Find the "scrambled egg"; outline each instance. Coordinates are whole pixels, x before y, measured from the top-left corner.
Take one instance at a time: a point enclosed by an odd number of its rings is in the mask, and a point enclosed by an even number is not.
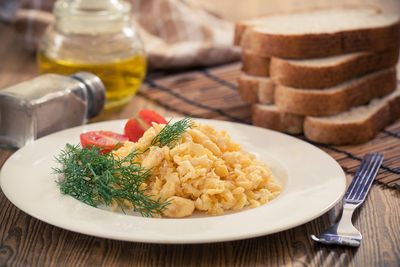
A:
[[[216,131],[211,125],[194,124],[192,128],[187,130],[173,148],[153,146],[137,159],[144,168],[152,168],[152,176],[151,180],[141,185],[142,189],[149,188],[149,192],[156,200],[159,196],[162,200],[169,200],[171,203],[163,213],[168,217],[182,217],[189,216],[196,210],[203,211],[212,215],[221,215],[226,210],[239,210],[247,206],[256,207],[266,203],[280,194],[282,188],[272,176],[266,164],[260,161],[256,160],[255,156],[242,150],[240,145],[232,141],[226,131]],[[143,151],[150,146],[151,141],[161,129],[163,125],[154,124],[148,129],[137,143],[127,142],[114,153],[120,157],[124,157],[134,150]]]

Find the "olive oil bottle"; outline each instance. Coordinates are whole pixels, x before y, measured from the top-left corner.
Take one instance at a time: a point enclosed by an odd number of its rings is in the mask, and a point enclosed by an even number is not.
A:
[[[91,72],[100,78],[106,87],[106,102],[105,109],[121,106],[129,101],[132,95],[136,93],[146,73],[146,58],[142,41],[131,20],[131,6],[127,1],[113,0],[58,0],[54,6],[55,23],[48,27],[39,45],[37,56],[37,62],[40,73],[46,73],[69,74],[81,71]]]
[[[146,59],[144,54],[135,56],[129,59],[100,64],[78,63],[72,61],[56,60],[50,58],[43,52],[39,52],[37,58],[39,70],[42,73],[70,74],[79,71],[86,71],[94,74],[100,78],[105,86],[106,90],[106,96],[107,100],[106,109],[122,105],[129,101],[132,95],[136,93],[141,83],[146,71]]]

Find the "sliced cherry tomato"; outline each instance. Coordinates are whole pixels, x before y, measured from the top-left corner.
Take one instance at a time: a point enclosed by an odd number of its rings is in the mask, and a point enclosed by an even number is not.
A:
[[[110,131],[94,131],[90,132],[82,133],[80,136],[81,143],[82,147],[88,146],[97,146],[103,148],[102,153],[106,153],[109,152],[115,148],[117,144],[121,144],[124,142],[130,140],[127,136]]]
[[[124,129],[125,131],[125,135],[129,137],[129,140],[133,142],[137,142],[143,135],[146,130],[152,126],[152,122],[154,122],[160,124],[167,124],[167,122],[164,117],[163,117],[154,111],[150,110],[142,110],[134,117],[130,118],[126,124]]]

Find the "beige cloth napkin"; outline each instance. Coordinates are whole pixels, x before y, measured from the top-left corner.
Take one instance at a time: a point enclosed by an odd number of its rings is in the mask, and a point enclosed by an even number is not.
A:
[[[232,45],[233,41],[233,24],[188,0],[130,0],[132,7],[133,17],[145,46],[150,69],[183,68],[201,66],[208,66],[240,60],[240,50]],[[55,0],[22,0],[12,22],[15,26],[17,31],[29,49],[34,51],[45,29],[54,19],[51,11]]]

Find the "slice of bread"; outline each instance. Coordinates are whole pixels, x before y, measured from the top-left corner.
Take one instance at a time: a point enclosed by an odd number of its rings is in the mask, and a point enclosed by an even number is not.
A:
[[[252,123],[253,125],[278,131],[293,134],[300,134],[303,132],[303,128],[304,116],[280,111],[275,105],[271,104],[252,104]]]
[[[244,102],[251,103],[271,104],[274,103],[274,93],[275,83],[272,82],[270,78],[266,77],[262,77],[244,74],[241,74],[237,80],[238,84],[238,88],[240,96]]]
[[[248,103],[255,103],[270,104],[274,103],[274,93],[275,83],[272,82],[270,78],[266,77],[253,76],[251,75],[243,74],[237,78],[238,85],[238,89],[242,100]]]
[[[309,16],[308,20],[313,19],[311,17],[314,13],[319,14],[317,13],[336,12],[338,9],[340,13],[343,10],[353,12],[356,10],[361,10],[357,12],[364,13],[368,15],[375,15],[382,12],[379,8],[368,6],[358,6],[346,5],[346,6],[334,8],[329,7],[327,8],[322,7],[302,10],[298,10],[278,12],[269,13],[264,16],[247,19],[238,21],[235,23],[234,34],[234,38],[233,43],[237,46],[243,46],[244,40],[248,38],[244,38],[252,28],[259,27],[270,23],[271,18],[277,18],[281,17],[286,19],[289,17],[296,16],[299,14],[302,16]],[[289,18],[289,21],[284,22],[285,25],[289,23],[290,25],[291,18]],[[302,27],[303,23],[302,20],[298,25],[298,27]],[[318,26],[313,26],[316,30]]]
[[[260,57],[249,51],[243,51],[242,54],[242,71],[247,74],[252,75],[266,77],[270,76],[270,66],[271,58],[267,57]]]
[[[400,85],[399,88],[389,95],[379,99],[374,99],[367,105],[357,107],[333,116],[319,117],[306,117],[304,123],[304,135],[310,140],[321,143],[328,144],[339,145],[356,144],[363,143],[371,139],[382,129],[400,117]]]
[[[400,40],[400,21],[398,16],[383,13],[376,9],[368,7],[348,7],[344,8],[330,8],[292,13],[283,13],[270,15],[263,18],[255,19],[236,24],[235,37],[235,42],[259,56],[300,59],[324,57],[362,51],[379,51],[397,47]]]
[[[307,139],[319,143],[337,145],[344,145],[364,143],[371,139],[382,129],[391,123],[400,118],[400,84],[397,89],[392,93],[381,98],[372,99],[368,104],[356,107],[344,112],[329,116],[322,116],[318,117],[312,116],[303,116],[280,111],[275,105],[255,104],[252,105],[252,120],[254,125],[261,127],[292,134],[299,134],[303,132]]]
[[[264,17],[262,17],[244,20],[243,21],[239,21],[235,23],[234,32],[234,37],[233,44],[236,46],[243,46],[242,42],[245,38],[244,37],[248,31],[250,29],[257,26],[262,25],[264,21],[268,19],[268,16]]]
[[[301,60],[290,60],[272,57],[271,59],[270,70],[270,77],[275,83],[297,88],[329,88],[345,82],[356,77],[375,71],[395,66],[398,60],[399,54],[398,46],[396,49],[388,50],[375,53],[371,52],[361,52],[342,55],[324,58]],[[253,67],[260,66],[260,62],[254,61]],[[252,69],[251,64],[247,62],[247,69]]]
[[[396,72],[395,67],[379,71],[348,81],[337,86],[324,89],[301,89],[278,85],[274,89],[274,102],[278,109],[282,111],[302,115],[321,116],[330,115],[344,111],[356,106],[362,105],[370,101],[371,99],[383,96],[393,91],[396,86]]]
[[[263,77],[270,77],[274,83],[297,88],[307,88],[320,89],[332,87],[351,79],[371,72],[395,66],[399,57],[399,46],[395,49],[377,52],[359,52],[324,58],[304,59],[300,60],[286,59],[271,57],[260,57],[249,51],[243,51],[242,56],[242,70],[245,74]]]

